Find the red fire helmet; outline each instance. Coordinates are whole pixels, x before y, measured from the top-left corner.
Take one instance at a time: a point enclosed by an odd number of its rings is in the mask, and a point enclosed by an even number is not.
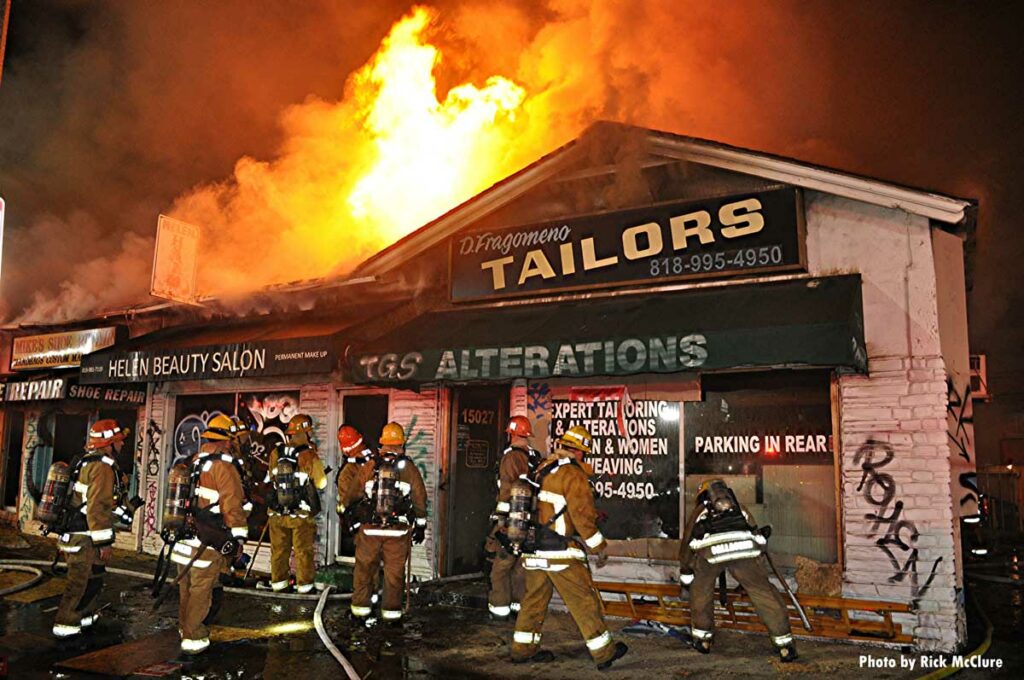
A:
[[[531,437],[533,434],[532,426],[529,420],[524,416],[518,415],[512,417],[509,421],[506,431],[509,434],[516,436],[527,437]]]
[[[128,430],[120,427],[116,421],[112,419],[104,419],[96,421],[90,428],[86,445],[86,450],[91,451],[109,446],[117,442],[124,441],[128,434]]]
[[[361,434],[355,427],[347,425],[343,425],[338,428],[337,436],[340,448],[345,453],[349,453],[363,444],[363,438]]]

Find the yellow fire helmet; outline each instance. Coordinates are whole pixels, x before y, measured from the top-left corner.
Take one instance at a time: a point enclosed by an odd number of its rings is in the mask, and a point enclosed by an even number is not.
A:
[[[581,451],[587,454],[592,453],[592,437],[588,430],[583,426],[577,425],[570,428],[558,439],[559,443],[564,447]]]
[[[406,443],[406,438],[404,430],[402,426],[395,422],[389,422],[383,427],[379,441],[380,445],[392,445],[401,446]]]
[[[724,481],[719,478],[709,478],[702,481],[698,487],[697,494],[698,496],[708,491],[713,484],[718,483],[724,485]]]
[[[311,417],[305,414],[297,414],[292,417],[287,426],[287,435],[291,436],[300,433],[300,432],[308,434],[312,433],[313,429],[313,421]]]
[[[224,441],[232,439],[235,435],[235,426],[230,417],[219,413],[209,420],[206,428],[201,436],[203,440],[210,441]]]
[[[251,435],[251,431],[240,417],[236,416],[231,416],[233,428],[232,432],[238,437],[248,436]]]

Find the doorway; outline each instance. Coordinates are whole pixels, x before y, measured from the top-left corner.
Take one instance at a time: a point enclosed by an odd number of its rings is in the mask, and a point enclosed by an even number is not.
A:
[[[452,576],[483,571],[485,560],[483,545],[490,528],[490,515],[494,508],[497,487],[495,473],[498,459],[503,449],[507,410],[508,387],[458,387],[453,395],[452,439],[449,450],[453,452],[449,465],[450,486],[447,528],[446,575]]]
[[[375,450],[383,426],[388,422],[388,412],[389,398],[387,393],[365,394],[341,394],[341,424],[355,427],[363,436],[365,445]],[[355,553],[354,536],[349,532],[342,532],[341,522],[335,521],[334,528],[336,539],[336,556],[340,561],[353,562]],[[344,460],[339,450],[337,470],[334,476],[334,486],[337,487],[337,476],[344,465]]]
[[[17,507],[20,484],[20,475],[22,462],[25,416],[24,412],[11,410],[6,413],[6,425],[3,445],[4,461],[3,492],[3,504],[6,509],[14,511]]]

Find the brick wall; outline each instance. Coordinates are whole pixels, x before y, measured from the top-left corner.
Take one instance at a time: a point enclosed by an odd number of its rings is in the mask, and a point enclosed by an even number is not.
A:
[[[946,372],[942,357],[878,357],[869,359],[869,376],[848,375],[840,378],[842,475],[846,556],[844,596],[912,603],[917,613],[900,617],[900,623],[913,632],[918,649],[952,651],[963,637],[966,618],[956,590],[956,553],[953,524],[948,435],[946,425]]]
[[[437,390],[426,390],[420,393],[396,390],[391,393],[389,403],[389,419],[402,425],[407,435],[406,453],[417,465],[424,479],[428,495],[428,522],[425,542],[412,548],[412,570],[414,575],[428,579],[436,576],[436,539],[437,533],[435,503],[437,495],[440,417],[438,406],[439,396]]]

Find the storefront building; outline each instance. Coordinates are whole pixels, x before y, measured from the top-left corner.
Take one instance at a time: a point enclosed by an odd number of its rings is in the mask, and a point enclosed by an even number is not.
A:
[[[675,578],[678,540],[701,480],[724,477],[760,523],[774,526],[771,547],[778,563],[792,567],[804,558],[839,566],[843,597],[906,603],[913,611],[895,617],[921,649],[953,650],[965,640],[959,519],[977,514],[972,450],[961,445],[968,424],[957,417],[949,396],[969,379],[962,238],[973,226],[973,202],[897,186],[724,145],[651,131],[603,124],[368,260],[353,275],[372,277],[417,266],[417,279],[439,282],[427,293],[432,309],[349,349],[348,368],[355,383],[440,395],[434,526],[440,539],[432,557],[442,574],[475,569],[493,495],[493,473],[508,414],[527,415],[543,440],[581,423],[595,434],[595,486],[614,558],[597,579],[669,582]]]
[[[131,493],[136,493],[138,488],[137,464],[142,412],[146,402],[146,389],[131,386],[85,385],[80,382],[77,369],[84,354],[113,344],[126,334],[123,327],[105,326],[95,328],[40,334],[22,334],[12,337],[7,363],[11,373],[0,385],[0,452],[3,456],[2,478],[3,504],[0,514],[6,523],[16,524],[25,531],[36,533],[40,528],[33,518],[33,511],[51,464],[58,461],[70,462],[83,451],[89,427],[98,419],[113,418],[132,432],[117,460]],[[138,532],[118,534],[117,547],[131,549],[138,548]]]
[[[429,491],[427,541],[413,550],[413,572],[423,577],[479,572],[495,494],[495,471],[509,415],[525,415],[533,421],[538,448],[573,424],[585,424],[595,436],[595,487],[614,557],[598,579],[674,582],[680,533],[702,479],[725,477],[760,523],[773,525],[772,550],[784,568],[803,558],[838,566],[842,596],[912,604],[899,621],[920,649],[953,650],[965,640],[959,520],[976,512],[971,447],[953,446],[969,426],[949,407],[951,390],[969,379],[962,237],[973,228],[973,203],[705,141],[601,123],[575,141],[494,186],[363,263],[334,289],[302,291],[304,309],[236,322],[191,323],[136,337],[84,357],[79,382],[145,389],[149,395],[140,415],[139,489],[145,501],[139,539],[145,551],[159,550],[159,509],[167,470],[195,449],[203,423],[217,412],[248,413],[271,446],[296,411],[312,415],[325,464],[339,469],[335,429],[353,423],[372,441],[389,419],[406,428],[409,455],[421,469]],[[319,563],[330,564],[345,554],[333,512],[324,512],[319,533]],[[335,507],[331,483],[323,507]]]

